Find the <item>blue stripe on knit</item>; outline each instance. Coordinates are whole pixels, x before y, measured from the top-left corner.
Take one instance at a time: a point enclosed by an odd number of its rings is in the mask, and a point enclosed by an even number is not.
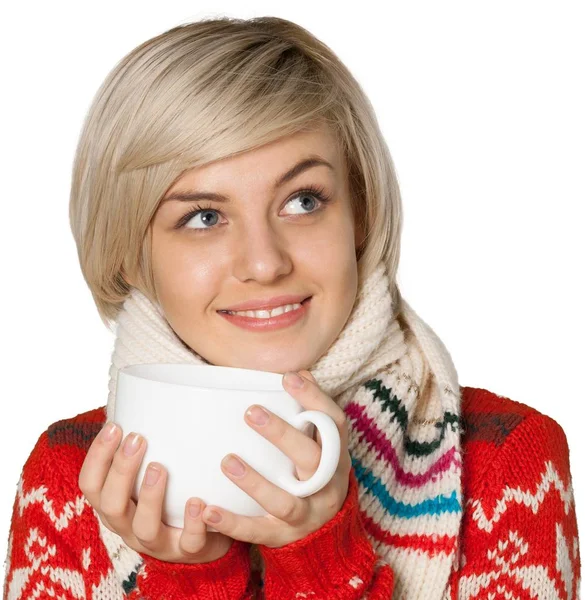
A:
[[[377,498],[388,513],[403,518],[412,518],[424,515],[435,515],[447,512],[461,512],[462,508],[456,496],[455,489],[450,496],[439,495],[416,504],[406,504],[393,498],[379,478],[374,477],[371,471],[364,468],[358,459],[352,457],[352,463],[355,473],[357,481],[365,487],[369,493],[373,494]]]

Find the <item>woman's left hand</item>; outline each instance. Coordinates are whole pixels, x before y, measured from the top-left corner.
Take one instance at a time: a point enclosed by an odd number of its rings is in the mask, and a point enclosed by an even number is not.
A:
[[[300,373],[303,384],[300,388],[294,388],[285,376],[283,382],[286,391],[292,396],[307,410],[318,410],[330,416],[338,426],[341,442],[340,459],[335,473],[327,485],[316,493],[305,498],[296,497],[269,481],[241,459],[237,459],[243,466],[243,472],[240,476],[232,475],[227,469],[228,458],[236,456],[228,455],[222,462],[222,470],[236,485],[253,498],[269,513],[265,516],[259,517],[242,516],[209,504],[202,514],[203,520],[218,531],[236,540],[278,548],[303,538],[319,529],[339,512],[347,496],[351,466],[351,459],[348,449],[348,427],[345,413],[330,397],[321,390],[309,371],[303,369]],[[278,448],[294,462],[300,480],[306,480],[316,472],[321,456],[321,438],[317,429],[317,440],[312,439],[267,409],[263,409],[268,415],[268,421],[263,425],[254,424],[250,417],[250,410],[246,411],[245,420],[256,431]],[[220,521],[213,520],[214,512],[221,517]]]

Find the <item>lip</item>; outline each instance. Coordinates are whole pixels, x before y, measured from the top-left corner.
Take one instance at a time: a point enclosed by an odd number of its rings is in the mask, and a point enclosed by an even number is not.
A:
[[[270,309],[290,304],[300,303],[310,297],[310,295],[283,295],[264,299],[254,299],[222,309],[216,312],[227,311],[238,311]]]
[[[290,327],[307,317],[311,303],[312,297],[307,298],[298,309],[273,317],[265,319],[256,318],[230,314],[226,312],[217,311],[219,315],[229,322],[243,329],[259,332],[267,332]]]

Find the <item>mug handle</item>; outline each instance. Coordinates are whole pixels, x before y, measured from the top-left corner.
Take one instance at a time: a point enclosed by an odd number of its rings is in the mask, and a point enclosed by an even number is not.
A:
[[[275,484],[296,497],[306,497],[319,491],[329,483],[337,468],[340,456],[340,435],[337,425],[330,416],[320,411],[308,410],[297,414],[288,422],[299,430],[308,423],[314,424],[318,428],[322,442],[321,460],[316,472],[308,480],[300,481],[294,475],[287,473],[277,476]]]

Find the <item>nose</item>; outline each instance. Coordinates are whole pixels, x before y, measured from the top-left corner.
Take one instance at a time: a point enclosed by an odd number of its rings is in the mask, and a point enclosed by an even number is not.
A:
[[[265,221],[257,222],[246,228],[242,235],[238,237],[237,246],[234,253],[234,275],[241,281],[252,279],[264,284],[272,282],[279,277],[290,272],[292,265],[292,259],[286,248],[287,243],[271,224]]]

